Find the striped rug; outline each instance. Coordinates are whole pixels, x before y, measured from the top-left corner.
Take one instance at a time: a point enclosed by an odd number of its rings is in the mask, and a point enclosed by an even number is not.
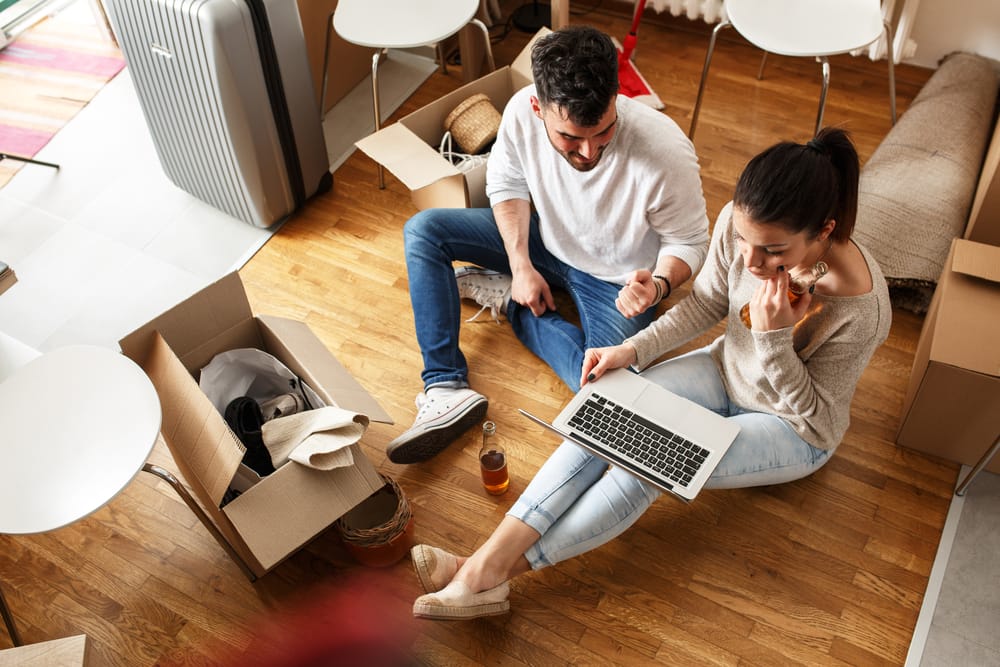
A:
[[[22,33],[0,53],[0,152],[30,157],[36,155],[60,129],[84,107],[105,84],[121,70],[125,63],[117,47],[96,24],[72,20],[63,20],[57,15],[41,22]],[[0,186],[4,185],[24,164],[14,160],[2,160],[0,164]]]

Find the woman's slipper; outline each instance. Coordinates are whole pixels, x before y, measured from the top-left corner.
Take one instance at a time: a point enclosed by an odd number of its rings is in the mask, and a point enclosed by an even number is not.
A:
[[[442,620],[463,620],[505,613],[509,610],[509,585],[506,581],[491,589],[478,593],[473,593],[466,583],[460,581],[454,581],[438,592],[422,595],[413,603],[413,616]]]
[[[451,581],[458,569],[458,561],[457,556],[439,548],[423,544],[419,544],[411,548],[410,554],[414,569],[425,592],[430,593],[441,590]]]

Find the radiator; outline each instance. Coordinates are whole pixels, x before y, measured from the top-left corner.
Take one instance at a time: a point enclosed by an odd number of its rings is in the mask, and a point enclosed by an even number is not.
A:
[[[723,16],[723,0],[646,0],[646,8],[652,7],[656,12],[661,13],[666,10],[673,16],[685,15],[690,20],[702,19],[707,23],[717,23]]]
[[[904,58],[912,56],[915,52],[916,46],[910,38],[914,16],[920,0],[886,0],[882,1],[882,11],[884,19],[894,25],[893,53],[895,62],[899,62]],[[725,13],[723,0],[645,0],[647,8],[652,8],[659,13],[667,11],[673,16],[685,16],[691,20],[702,20],[710,24],[719,22]],[[865,49],[854,52],[854,56],[865,53],[873,60],[879,60],[886,56],[885,40],[879,40]],[[897,3],[903,7],[897,12]],[[893,16],[898,13],[898,17]]]

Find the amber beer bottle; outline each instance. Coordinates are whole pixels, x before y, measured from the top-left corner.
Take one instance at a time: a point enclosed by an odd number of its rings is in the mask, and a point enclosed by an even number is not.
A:
[[[495,422],[487,421],[483,425],[482,445],[479,454],[479,458],[483,483],[487,492],[492,495],[500,495],[506,492],[509,486],[509,478],[505,451],[496,434]]]

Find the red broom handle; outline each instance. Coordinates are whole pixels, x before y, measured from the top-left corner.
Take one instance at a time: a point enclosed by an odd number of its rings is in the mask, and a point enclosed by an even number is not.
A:
[[[636,0],[632,25],[630,30],[624,41],[621,58],[627,59],[630,58],[636,44],[637,38],[637,32],[638,28],[646,2],[646,0]]]

